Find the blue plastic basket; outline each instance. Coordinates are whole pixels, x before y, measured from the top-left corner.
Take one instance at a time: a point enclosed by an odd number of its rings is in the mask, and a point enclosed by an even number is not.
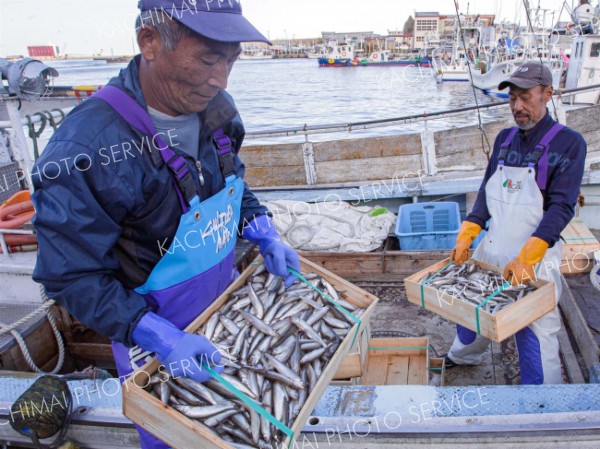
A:
[[[400,250],[423,250],[452,249],[455,245],[460,223],[460,213],[458,203],[454,202],[428,202],[424,203],[409,204],[400,206],[396,226],[396,235],[400,242]]]

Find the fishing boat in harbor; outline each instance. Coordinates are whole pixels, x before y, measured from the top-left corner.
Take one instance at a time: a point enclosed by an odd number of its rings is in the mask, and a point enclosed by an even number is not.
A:
[[[327,55],[327,50],[321,45],[315,45],[309,49],[305,52],[306,57],[310,59],[314,59],[325,58]]]
[[[537,58],[527,57],[522,58],[514,58],[494,63],[489,71],[483,73],[479,70],[473,69],[472,73],[473,85],[487,94],[500,98],[508,98],[508,94],[497,89],[498,84],[525,63],[532,60],[538,60]],[[552,74],[554,90],[559,88],[562,79],[564,81],[565,71],[565,65],[563,60],[560,56],[553,58],[542,58],[541,62],[549,68]]]
[[[426,56],[395,57],[390,50],[375,51],[371,53],[366,57],[361,57],[357,56],[357,50],[353,44],[347,44],[339,45],[336,43],[330,42],[327,46],[328,52],[326,56],[318,58],[319,67],[341,67],[374,66],[403,66],[430,67],[430,59]]]
[[[468,65],[469,61],[463,53],[452,52],[450,57],[446,57],[446,53],[443,48],[439,48],[432,51],[431,64],[432,73],[436,79],[437,82],[466,82],[470,80],[469,69]]]
[[[433,448],[573,447],[595,449],[600,446],[600,343],[596,334],[598,314],[597,293],[590,281],[600,213],[600,84],[597,51],[600,45],[598,36],[580,36],[576,41],[567,87],[549,108],[561,122],[580,132],[589,144],[574,233],[564,236],[574,254],[565,253],[563,287],[560,303],[565,322],[560,338],[564,385],[520,386],[516,350],[512,337],[493,345],[482,366],[456,368],[445,374],[445,385],[441,385],[442,367],[424,360],[426,378],[423,384],[399,384],[392,375],[365,385],[351,380],[334,382],[324,392],[297,440],[313,447],[412,447],[423,444]],[[261,201],[279,206],[288,201],[298,202],[303,213],[309,205],[342,204],[355,207],[354,213],[396,212],[404,205],[454,200],[462,216],[469,210],[481,182],[490,149],[484,142],[513,123],[504,103],[348,123],[335,123],[248,132],[241,154],[246,166],[246,180]],[[9,423],[13,402],[35,380],[28,358],[42,371],[81,371],[92,363],[106,372],[69,382],[76,404],[65,434],[85,449],[132,449],[140,446],[132,422],[125,418],[118,379],[109,376],[114,367],[110,344],[46,297],[31,277],[36,258],[35,250],[15,252],[3,243],[0,258],[1,301],[3,338],[0,342],[0,423]],[[403,280],[449,256],[449,249],[405,250],[398,235],[391,231],[372,251],[359,252],[303,249],[302,256],[381,298],[367,326],[372,337],[388,343],[402,337],[418,339],[407,350],[443,355],[454,337],[454,324],[409,302]],[[89,93],[81,90],[79,96],[53,97],[30,101],[7,94],[0,96],[2,193],[9,197],[28,186],[27,179],[35,153],[33,141],[25,132],[45,121],[60,126],[60,118]],[[432,121],[477,115],[481,109],[498,111],[498,117],[480,124],[434,128]],[[0,425],[0,443],[6,447],[32,447],[32,441],[6,425]],[[253,247],[241,241],[235,259],[241,271],[251,263],[255,255]],[[324,228],[296,222],[296,235],[311,235]],[[332,213],[332,227],[347,231],[344,213]],[[28,224],[21,230],[1,230],[0,234],[35,234]],[[374,129],[374,135],[353,138],[352,132]],[[274,139],[292,136],[297,140],[283,143]],[[29,350],[23,348],[13,331],[20,334]],[[399,132],[384,133],[393,125]],[[585,224],[593,233],[583,235]],[[418,130],[401,127],[418,124]]]
[[[241,55],[240,53],[239,59],[244,60],[253,60],[274,59],[274,53],[270,49],[257,47],[243,47]]]
[[[475,66],[473,57],[477,52],[480,45],[481,45],[482,27],[479,23],[459,23],[459,19],[455,16],[454,21],[454,29],[450,45],[441,45],[434,47],[431,53],[431,63],[432,73],[438,82],[443,82],[448,81],[453,82],[470,81],[470,75],[469,64]],[[465,38],[468,33],[469,39]]]

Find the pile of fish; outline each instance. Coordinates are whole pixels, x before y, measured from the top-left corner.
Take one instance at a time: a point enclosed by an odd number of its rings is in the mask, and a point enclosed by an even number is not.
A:
[[[232,293],[230,298],[198,331],[209,339],[221,352],[225,369],[223,377],[290,429],[327,364],[354,323],[352,319],[304,283],[298,282],[286,289],[281,278],[269,274],[261,264],[248,279],[243,287]],[[152,377],[149,389],[160,399],[192,420],[197,420],[237,447],[273,448],[285,439],[285,435],[265,418],[246,404],[216,379],[201,384],[187,378],[167,378],[164,372]],[[314,274],[305,274],[304,278],[323,291],[355,317],[360,317],[364,311],[343,299],[330,283]]]
[[[484,269],[472,262],[466,262],[459,266],[453,264],[447,267],[425,285],[435,288],[441,294],[440,301],[450,302],[453,297],[478,305],[491,295],[500,290],[494,297],[485,303],[482,309],[492,314],[515,302],[536,289],[533,284],[524,284],[503,288],[507,281],[503,278],[502,274],[489,270]],[[436,273],[430,271],[419,282],[424,283]]]

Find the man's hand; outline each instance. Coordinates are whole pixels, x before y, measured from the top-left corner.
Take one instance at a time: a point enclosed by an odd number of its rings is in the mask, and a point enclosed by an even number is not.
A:
[[[549,245],[543,240],[536,237],[530,237],[522,248],[518,257],[514,259],[505,266],[503,276],[506,280],[510,281],[512,285],[517,285],[528,282],[532,282],[536,279],[535,270],[535,265],[540,262],[543,258]]]
[[[135,343],[145,350],[154,352],[169,374],[174,377],[188,377],[199,382],[204,382],[213,378],[203,366],[208,366],[219,373],[223,372],[224,367],[218,364],[222,357],[218,349],[203,336],[184,332],[179,329],[167,320],[149,311],[142,318],[134,330],[132,337]]]
[[[454,261],[455,265],[460,265],[468,260],[470,255],[469,250],[474,239],[478,236],[482,229],[479,225],[468,221],[463,221],[457,237],[456,244],[451,252],[450,259]]]
[[[244,228],[242,235],[244,238],[259,246],[259,250],[264,259],[266,269],[271,273],[285,278],[285,286],[288,287],[294,283],[297,279],[293,274],[289,273],[288,266],[300,273],[300,262],[297,253],[289,246],[282,241],[280,236],[268,216],[263,215],[256,218]]]
[[[291,247],[280,241],[275,241],[264,248],[260,248],[260,251],[263,256],[266,269],[271,273],[285,278],[285,287],[288,287],[294,283],[297,279],[293,274],[289,273],[287,268],[288,266],[294,269],[295,271],[300,272],[300,263],[298,255]]]

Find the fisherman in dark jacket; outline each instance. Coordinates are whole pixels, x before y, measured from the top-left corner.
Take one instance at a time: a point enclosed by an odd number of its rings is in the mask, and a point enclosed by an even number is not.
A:
[[[127,376],[154,353],[170,373],[203,381],[211,377],[202,364],[208,364],[219,372],[221,354],[206,338],[181,331],[222,293],[237,274],[233,261],[237,233],[258,245],[269,272],[284,277],[287,286],[295,280],[287,268],[300,270],[298,255],[282,242],[267,213],[243,181],[244,166],[238,156],[245,130],[231,97],[225,91],[230,72],[241,51],[240,41],[269,41],[242,16],[239,2],[193,2],[165,0],[141,0],[136,34],[141,53],[106,86],[72,111],[54,135],[33,170],[35,220],[39,249],[34,279],[45,286],[48,296],[67,308],[80,321],[111,339],[119,376]],[[143,448],[163,448],[168,447],[145,432],[140,433]]]
[[[473,209],[461,226],[451,257],[458,265],[469,259],[469,247],[489,220],[489,228],[472,257],[504,269],[504,277],[515,285],[532,281],[540,277],[554,282],[557,302],[561,292],[561,251],[560,234],[573,217],[583,175],[586,152],[586,143],[580,134],[554,121],[545,106],[552,97],[552,74],[546,66],[537,62],[529,62],[520,67],[506,80],[499,84],[499,89],[509,88],[510,107],[517,126],[503,131],[499,134]],[[518,350],[522,384],[551,384],[562,383],[558,338],[561,322],[558,309],[554,309],[515,335]],[[459,325],[456,338],[446,358],[447,368],[457,364],[478,365],[490,341]]]

